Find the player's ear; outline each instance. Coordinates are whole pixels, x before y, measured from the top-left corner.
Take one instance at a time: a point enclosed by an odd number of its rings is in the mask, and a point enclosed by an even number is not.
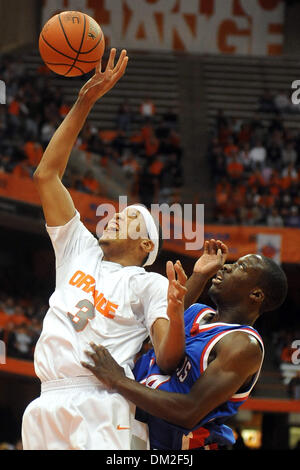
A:
[[[256,288],[252,290],[250,294],[250,299],[254,302],[260,304],[262,304],[265,298],[265,296],[261,288]]]
[[[142,249],[145,253],[145,256],[151,252],[154,248],[154,242],[147,238],[141,240],[141,245],[140,245]]]

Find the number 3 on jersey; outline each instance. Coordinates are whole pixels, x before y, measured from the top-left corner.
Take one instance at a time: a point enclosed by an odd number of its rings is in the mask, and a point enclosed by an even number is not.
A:
[[[74,316],[70,313],[67,314],[75,330],[78,332],[82,331],[87,325],[89,321],[95,317],[94,305],[89,301],[89,300],[85,299],[80,301],[76,304],[76,308],[80,309],[79,310]]]

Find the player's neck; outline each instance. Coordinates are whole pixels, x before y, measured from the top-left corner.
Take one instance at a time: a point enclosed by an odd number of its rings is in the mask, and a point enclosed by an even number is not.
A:
[[[257,318],[258,316],[257,312],[251,312],[248,308],[246,309],[242,306],[218,306],[216,315],[210,321],[210,323],[215,322],[219,322],[232,324],[236,324],[247,325],[252,326]]]
[[[129,259],[125,257],[123,258],[119,257],[109,256],[104,255],[103,257],[103,261],[106,261],[116,263],[122,265],[123,267],[132,266],[138,266],[138,264],[136,262],[136,261]]]
[[[138,258],[135,252],[131,250],[127,247],[121,247],[119,245],[105,241],[98,241],[101,247],[103,252],[103,261],[107,261],[116,263],[121,265],[125,267],[128,266],[141,266],[140,260]]]
[[[110,251],[109,249],[109,251],[105,251],[103,257],[103,261],[107,261],[119,264],[125,267],[130,266],[139,266],[139,265],[135,257],[127,253],[122,254],[114,252],[114,250]]]

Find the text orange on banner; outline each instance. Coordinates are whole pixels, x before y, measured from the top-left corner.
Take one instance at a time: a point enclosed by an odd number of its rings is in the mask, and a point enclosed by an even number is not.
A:
[[[284,263],[300,263],[300,252],[299,248],[300,238],[300,228],[275,228],[259,226],[255,227],[205,224],[204,229],[204,239],[209,239],[211,238],[223,240],[229,247],[229,259],[233,260],[250,253],[261,253],[274,258],[280,256],[280,261]],[[40,199],[34,184],[30,178],[21,178],[13,175],[5,174],[0,174],[0,197],[6,198],[40,206]],[[96,215],[97,207],[101,204],[111,204],[118,210],[118,202],[105,199],[79,192],[74,190],[70,190],[74,203],[81,216],[82,221],[92,233],[96,233],[97,225],[100,221],[100,217]],[[164,240],[164,249],[167,250],[193,257],[198,257],[200,251],[186,251],[186,243],[191,241],[184,238],[176,239]],[[267,239],[268,234],[270,241],[261,246],[258,244],[259,239]],[[171,216],[171,222],[175,225],[177,219]],[[276,242],[272,242],[272,234],[276,238]],[[280,239],[280,244],[277,243],[278,236]],[[203,227],[199,227],[198,230],[203,230]]]

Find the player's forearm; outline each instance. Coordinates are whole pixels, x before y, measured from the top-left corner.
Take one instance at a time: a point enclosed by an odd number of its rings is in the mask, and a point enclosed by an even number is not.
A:
[[[184,305],[185,310],[198,300],[202,293],[209,279],[209,277],[208,276],[201,273],[195,272],[193,272],[193,273],[187,281],[186,284],[187,292],[185,296]]]
[[[170,319],[167,330],[158,347],[155,351],[156,355],[156,361],[159,367],[165,372],[170,373],[175,370],[180,363],[184,355],[185,349],[185,337],[184,320],[182,315],[182,318]]]
[[[189,423],[187,419],[190,409],[194,409],[194,404],[192,403],[188,394],[172,393],[159,390],[154,390],[135,381],[126,377],[123,377],[114,384],[114,390],[119,393],[125,398],[133,403],[138,407],[150,414],[159,418],[180,426],[189,428]]]
[[[35,173],[36,179],[51,176],[58,175],[60,179],[62,178],[70,156],[72,149],[92,107],[92,103],[85,97],[80,96],[77,100],[68,114],[56,131],[50,141],[46,149],[39,165]]]

